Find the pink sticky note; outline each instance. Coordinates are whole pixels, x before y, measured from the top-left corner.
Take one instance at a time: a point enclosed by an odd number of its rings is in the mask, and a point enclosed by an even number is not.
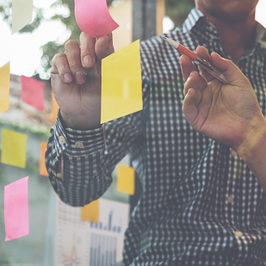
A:
[[[21,76],[22,96],[22,101],[32,106],[41,111],[44,111],[44,95],[43,91],[44,83],[41,82],[29,77]]]
[[[29,234],[29,224],[28,201],[28,176],[17,181],[5,186],[4,193],[4,211],[5,227],[6,237],[5,241],[7,241],[24,236]]]
[[[77,23],[81,30],[88,35],[95,38],[109,34],[119,26],[112,18],[108,10],[107,4],[106,0],[75,0],[75,15]]]

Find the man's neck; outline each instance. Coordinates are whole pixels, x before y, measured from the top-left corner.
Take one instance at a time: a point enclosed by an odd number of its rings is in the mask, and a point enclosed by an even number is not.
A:
[[[208,20],[215,26],[218,32],[224,50],[227,55],[235,62],[237,62],[243,53],[254,46],[256,35],[256,27],[255,14],[250,16],[247,20],[238,22],[225,22],[210,15],[207,15]]]

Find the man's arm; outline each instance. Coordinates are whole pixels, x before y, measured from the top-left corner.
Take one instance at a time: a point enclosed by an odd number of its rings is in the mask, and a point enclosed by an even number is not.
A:
[[[112,38],[111,35],[100,37],[97,41],[83,33],[81,33],[80,45],[75,41],[69,41],[65,47],[65,53],[58,54],[54,57],[53,66],[51,73],[52,79],[52,88],[60,108],[60,111],[55,124],[51,131],[46,154],[46,166],[49,174],[49,178],[54,189],[64,203],[74,206],[83,206],[100,197],[106,190],[112,182],[111,174],[115,166],[129,151],[134,141],[138,138],[142,131],[143,125],[142,111],[118,119],[105,124],[105,131],[100,122],[101,59],[113,52]],[[149,83],[143,77],[143,88],[147,87]],[[143,96],[143,103],[144,101],[147,96]],[[144,74],[141,76],[148,76]]]
[[[184,56],[181,57],[181,64],[184,78],[186,81],[184,91],[185,98],[183,105],[183,113],[190,124],[194,129],[219,142],[229,146],[235,150],[241,158],[245,161],[264,189],[266,190],[266,120],[262,113],[255,94],[249,81],[232,61],[221,58],[218,54],[214,53],[210,56],[205,48],[199,46],[197,53],[202,57],[209,60],[221,70],[228,81],[228,84],[224,84],[215,79],[203,70],[201,70],[205,80],[197,73],[195,68],[188,57]]]

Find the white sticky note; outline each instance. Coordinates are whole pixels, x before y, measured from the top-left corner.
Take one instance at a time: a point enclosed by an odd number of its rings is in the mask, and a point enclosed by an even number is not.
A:
[[[12,33],[14,33],[20,30],[32,21],[33,9],[33,0],[13,0],[12,3]]]

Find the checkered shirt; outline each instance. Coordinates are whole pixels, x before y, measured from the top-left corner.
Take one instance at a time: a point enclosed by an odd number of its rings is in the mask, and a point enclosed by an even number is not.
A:
[[[142,183],[143,191],[141,198],[131,215],[129,225],[125,235],[123,260],[125,265],[141,265],[146,266],[157,265],[190,266],[194,265],[231,266],[257,266],[266,264],[266,193],[242,159],[231,149],[193,130],[182,115],[183,88],[184,86],[179,59],[180,54],[164,41],[161,35],[141,42],[142,77],[143,85],[143,110],[105,124],[105,134],[102,127],[94,130],[81,131],[63,127],[60,116],[51,131],[46,157],[46,162],[51,183],[55,191],[64,202],[73,206],[83,206],[100,197],[112,182],[111,174],[116,164],[127,154],[131,155],[132,163]],[[178,28],[166,35],[193,50],[201,45],[207,48],[210,53],[214,51],[227,58],[215,27],[207,20],[199,10],[193,9],[186,20],[182,29]],[[253,48],[245,53],[237,63],[239,67],[251,82],[264,116],[266,112],[266,46],[263,40],[265,29],[257,23],[257,41]],[[83,145],[75,145],[77,141]]]

